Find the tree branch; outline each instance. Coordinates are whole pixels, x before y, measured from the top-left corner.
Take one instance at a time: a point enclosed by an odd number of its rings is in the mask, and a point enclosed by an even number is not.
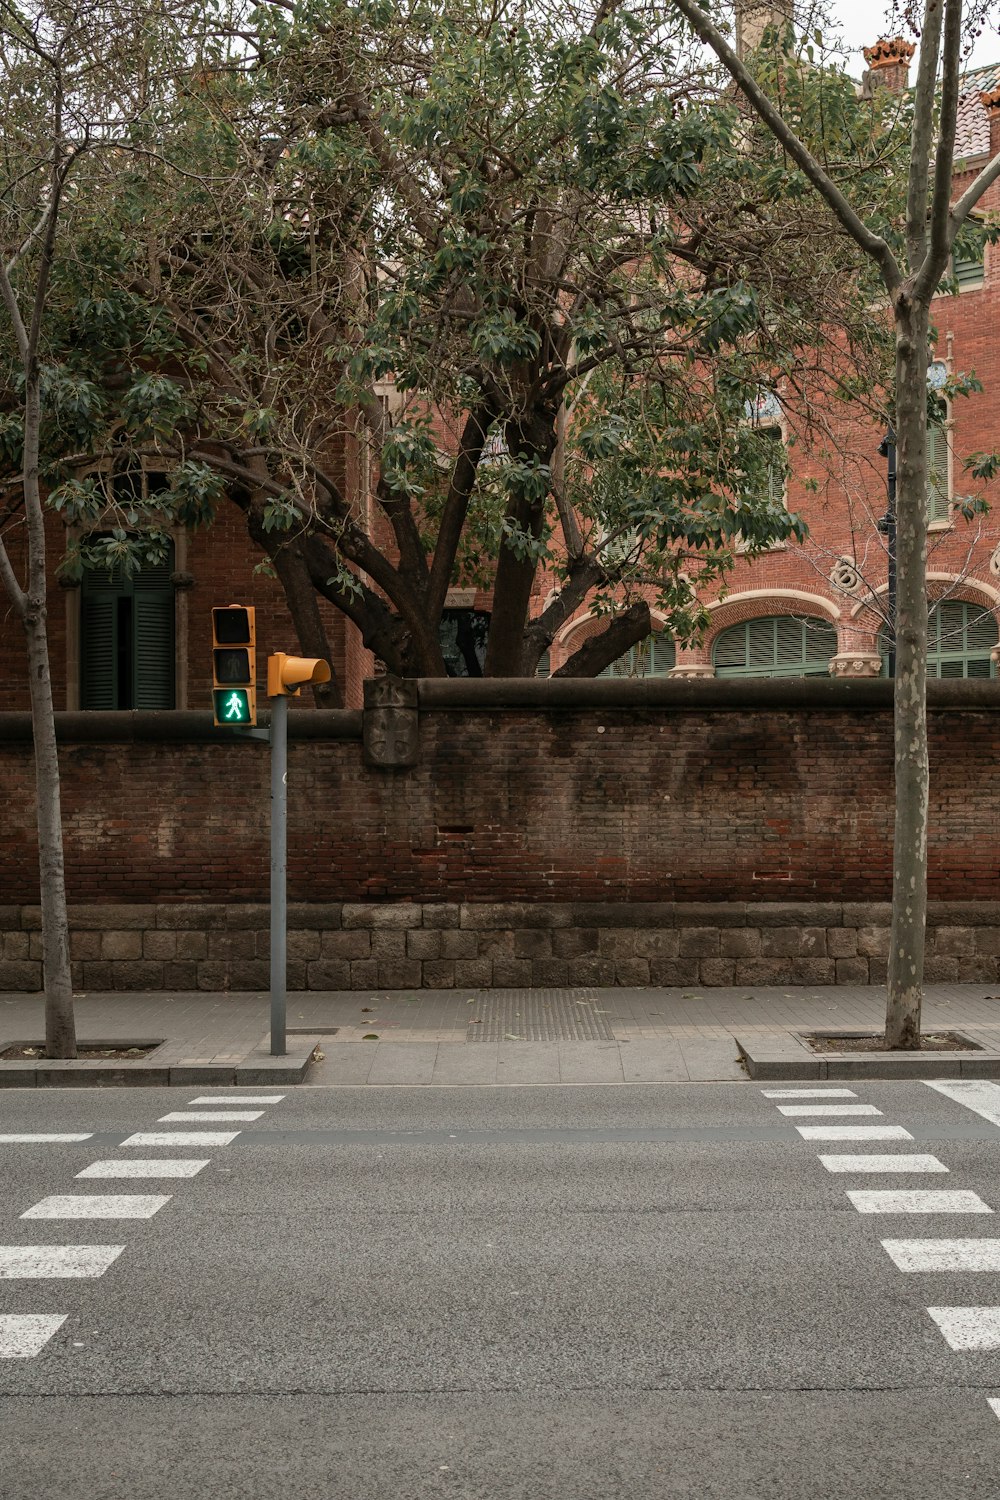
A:
[[[653,626],[648,602],[641,600],[635,602],[624,611],[613,618],[605,630],[588,638],[572,656],[552,675],[557,678],[568,677],[595,677],[632,647],[648,637]]]
[[[887,242],[868,228],[854,210],[844,195],[758,86],[747,68],[696,0],[673,0],[701,40],[710,46],[745,96],[752,107],[820,194],[839,222],[862,249],[878,263],[888,290],[893,294],[901,282],[900,270]],[[928,5],[940,4],[940,0],[928,0]]]

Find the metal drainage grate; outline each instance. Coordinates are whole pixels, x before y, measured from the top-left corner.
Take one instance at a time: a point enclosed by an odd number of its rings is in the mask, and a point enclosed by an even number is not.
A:
[[[609,1015],[602,1011],[600,1001],[593,990],[581,989],[571,990],[534,989],[496,991],[483,993],[468,1026],[467,1041],[535,1041],[614,1040]]]

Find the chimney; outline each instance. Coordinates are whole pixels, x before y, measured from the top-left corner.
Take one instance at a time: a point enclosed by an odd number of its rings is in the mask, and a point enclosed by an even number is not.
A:
[[[989,156],[993,157],[1000,153],[1000,88],[995,88],[993,91],[980,93],[980,99],[987,116],[989,127]]]
[[[864,56],[869,65],[870,74],[866,81],[868,87],[865,91],[868,97],[875,87],[883,87],[894,93],[901,93],[907,88],[909,64],[916,47],[901,37],[879,39],[874,45],[863,49]]]

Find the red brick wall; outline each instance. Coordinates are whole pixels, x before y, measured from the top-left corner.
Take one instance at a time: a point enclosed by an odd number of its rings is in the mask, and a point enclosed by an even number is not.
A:
[[[553,712],[424,709],[420,717],[420,764],[412,771],[365,770],[357,738],[291,739],[289,780],[291,900],[388,899],[590,901],[886,899],[891,884],[892,744],[889,707],[872,709],[840,694],[847,684],[821,682],[829,708],[795,706],[779,684],[755,684],[769,708],[721,711],[612,705]],[[202,718],[188,741],[95,742],[81,722],[103,715],[70,718],[62,749],[68,882],[71,902],[232,901],[266,900],[268,885],[268,754],[261,744],[212,741]],[[931,893],[936,899],[1000,900],[1000,686],[941,684],[940,702],[980,704],[965,711],[939,707],[931,714],[932,772]],[[30,747],[0,715],[0,772],[6,801],[0,904],[37,899]],[[340,731],[357,732],[357,717],[336,716]],[[888,684],[853,685],[880,693]]]

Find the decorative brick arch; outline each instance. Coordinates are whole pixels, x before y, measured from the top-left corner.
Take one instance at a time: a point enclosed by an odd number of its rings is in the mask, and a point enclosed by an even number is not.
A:
[[[939,572],[931,572],[927,574],[928,600],[932,605],[945,596],[958,600],[982,605],[995,613],[1000,612],[1000,590],[983,580]],[[860,617],[865,613],[871,614],[872,610],[867,600],[863,599],[852,607],[851,617]],[[887,583],[882,583],[872,591],[878,598],[883,598],[887,591]],[[881,628],[880,623],[875,630],[876,635]]]
[[[773,589],[769,590],[752,590],[730,595],[725,599],[708,603],[711,622],[700,648],[706,660],[711,661],[713,647],[718,636],[733,625],[752,619],[780,615],[808,616],[825,619],[836,626],[840,620],[840,609],[835,601],[824,596],[791,589]]]
[[[927,592],[929,606],[946,599],[977,605],[993,614],[1000,624],[1000,590],[983,580],[939,572],[930,572],[927,576]],[[851,609],[851,619],[858,622],[853,631],[853,638],[859,643],[854,650],[871,652],[872,658],[879,661],[879,675],[881,671],[880,638],[885,627],[881,614],[876,614],[867,599],[862,599]],[[884,601],[888,586],[883,582],[872,591],[877,598]],[[1000,661],[1000,645],[994,649],[994,660]]]

